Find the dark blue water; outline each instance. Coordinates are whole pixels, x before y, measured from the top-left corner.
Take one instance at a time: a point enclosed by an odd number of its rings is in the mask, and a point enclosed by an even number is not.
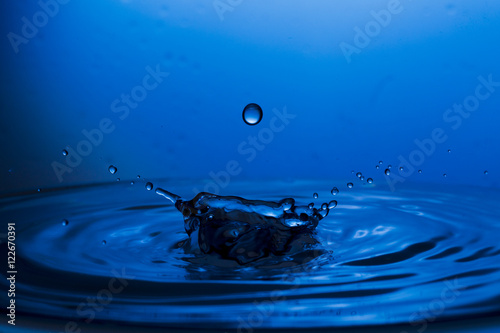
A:
[[[405,324],[408,332],[422,328],[425,324],[444,320],[486,316],[499,311],[500,270],[498,236],[500,229],[500,190],[471,187],[438,187],[434,185],[417,185],[393,193],[385,185],[356,182],[352,190],[344,187],[333,197],[330,183],[303,180],[290,182],[238,183],[234,188],[239,196],[273,202],[292,196],[299,205],[338,199],[338,206],[319,222],[313,233],[318,245],[297,251],[264,257],[244,264],[216,253],[190,252],[181,244],[190,241],[184,227],[183,216],[170,201],[144,188],[144,181],[125,182],[32,193],[7,197],[1,200],[1,214],[9,221],[16,222],[17,234],[18,287],[17,304],[23,314],[57,318],[63,322],[74,321],[83,328],[100,321],[169,327],[199,328],[214,327],[234,329],[330,327]],[[154,182],[177,193],[190,196],[191,184],[166,180]],[[229,213],[242,208],[229,205],[219,207]],[[0,247],[7,247],[4,234]],[[313,192],[318,192],[318,199],[313,198]]]

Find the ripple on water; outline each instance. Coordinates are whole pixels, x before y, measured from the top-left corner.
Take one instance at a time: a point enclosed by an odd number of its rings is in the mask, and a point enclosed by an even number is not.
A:
[[[238,327],[237,318],[255,310],[256,305],[273,303],[273,313],[263,316],[261,327],[345,326],[407,322],[410,315],[446,294],[438,319],[482,314],[499,311],[500,270],[498,238],[500,226],[499,190],[469,188],[464,198],[464,188],[440,191],[430,186],[392,192],[375,183],[373,188],[356,188],[336,194],[337,207],[317,226],[316,235],[322,246],[288,256],[277,256],[242,265],[232,260],[185,252],[183,245],[190,241],[185,233],[181,214],[168,202],[150,191],[121,182],[110,185],[3,198],[0,207],[3,216],[10,221],[16,221],[18,269],[18,282],[27,291],[18,295],[17,302],[27,313],[74,318],[77,314],[76,309],[85,297],[94,297],[114,276],[126,277],[127,285],[122,292],[114,295],[108,311],[96,312],[96,319],[181,326],[203,326],[212,322],[225,327]],[[289,184],[267,184],[274,192],[262,195],[262,184],[243,184],[234,190],[238,195],[264,199],[285,198],[290,191]],[[310,201],[311,191],[326,190],[324,197],[331,197],[329,184],[302,182],[294,188],[294,197]],[[190,193],[191,186],[179,186],[178,193]],[[0,246],[7,246],[3,238]]]

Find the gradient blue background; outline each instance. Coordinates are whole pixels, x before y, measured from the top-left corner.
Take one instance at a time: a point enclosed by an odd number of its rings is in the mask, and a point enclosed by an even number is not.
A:
[[[422,174],[413,173],[407,182],[430,182],[498,187],[500,183],[499,132],[500,114],[500,88],[454,131],[443,119],[443,113],[455,103],[460,103],[476,89],[479,74],[500,81],[500,1],[482,1],[400,0],[402,10],[348,64],[339,45],[343,42],[353,44],[355,26],[362,28],[373,19],[369,12],[386,9],[389,1],[286,1],[244,0],[220,19],[211,0],[156,1],[74,0],[59,6],[59,12],[15,53],[7,36],[11,32],[21,34],[23,16],[31,20],[41,8],[37,1],[4,0],[0,6],[1,54],[0,192],[7,193],[19,191],[134,178],[139,174],[146,178],[165,177],[193,180],[193,185],[201,189],[210,172],[224,170],[229,159],[239,161],[243,171],[231,179],[351,179],[351,169],[375,176],[376,181],[384,181],[384,176],[374,168],[379,159],[396,166],[400,155],[407,157],[415,147],[414,140],[428,138],[435,127],[442,127],[449,137],[421,166]],[[102,118],[110,118],[116,128],[60,182],[51,167],[53,161],[66,163],[61,151],[67,146],[75,148],[84,137],[81,131],[97,128]],[[171,74],[122,121],[110,108],[112,102],[142,82],[147,66],[157,66]],[[239,144],[269,125],[273,108],[282,109],[297,116],[249,164],[237,149]],[[242,107],[251,102],[261,104],[265,116],[258,126],[246,126],[241,118]],[[115,176],[106,171],[111,163],[120,169]]]

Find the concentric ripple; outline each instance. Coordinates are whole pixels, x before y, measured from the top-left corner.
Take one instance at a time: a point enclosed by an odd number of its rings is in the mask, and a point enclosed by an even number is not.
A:
[[[317,225],[315,237],[322,245],[306,253],[262,259],[243,266],[232,260],[185,253],[181,245],[187,238],[182,219],[175,207],[154,193],[138,186],[121,183],[8,197],[0,201],[2,220],[16,222],[17,246],[18,293],[16,297],[19,308],[26,313],[77,320],[81,326],[94,319],[169,327],[203,327],[208,325],[231,328],[292,327],[378,325],[394,323],[409,323],[416,326],[423,322],[467,316],[479,316],[500,311],[500,269],[498,237],[500,233],[500,190],[478,188],[417,186],[392,192],[382,186],[374,184],[342,191],[333,197],[330,192],[332,184],[305,181],[290,183],[242,184],[233,187],[233,194],[259,200],[280,200],[289,196],[306,206],[315,190],[321,200],[334,197],[339,204]],[[159,181],[162,186],[182,195],[192,196],[192,186]],[[6,240],[3,234],[0,248],[6,251]]]

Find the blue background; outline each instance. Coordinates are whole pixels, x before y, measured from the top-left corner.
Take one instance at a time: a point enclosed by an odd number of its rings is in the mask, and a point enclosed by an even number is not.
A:
[[[242,171],[230,179],[350,179],[352,169],[384,182],[383,172],[374,168],[379,160],[397,167],[399,155],[407,158],[417,147],[413,141],[429,138],[434,128],[442,128],[448,137],[417,169],[423,169],[423,174],[411,173],[404,181],[500,186],[499,142],[500,86],[456,131],[442,118],[445,111],[474,93],[480,76],[500,82],[500,1],[400,1],[400,12],[348,61],[342,52],[341,43],[354,44],[355,28],[363,29],[375,19],[369,12],[387,10],[389,1],[233,1],[220,16],[211,1],[163,1],[73,0],[57,5],[58,9],[17,52],[9,39],[9,32],[22,36],[23,17],[30,21],[42,10],[38,2],[6,0],[1,3],[1,94],[2,120],[0,124],[0,192],[9,193],[19,191],[135,178],[137,174],[147,178],[165,177],[190,180],[201,189],[211,174],[225,169],[228,161],[237,160]],[[85,137],[81,131],[96,129],[103,118],[110,118],[114,127],[70,173],[64,173],[59,180],[53,169],[53,162],[67,163],[61,151],[67,147],[74,150]],[[170,73],[123,121],[111,108],[113,101],[142,83],[149,66]],[[285,108],[296,117],[249,162],[238,151],[238,146],[270,125],[274,109]],[[242,108],[253,101],[264,109],[264,119],[256,126],[248,126],[241,119]],[[119,167],[116,176],[106,171],[110,163]]]

